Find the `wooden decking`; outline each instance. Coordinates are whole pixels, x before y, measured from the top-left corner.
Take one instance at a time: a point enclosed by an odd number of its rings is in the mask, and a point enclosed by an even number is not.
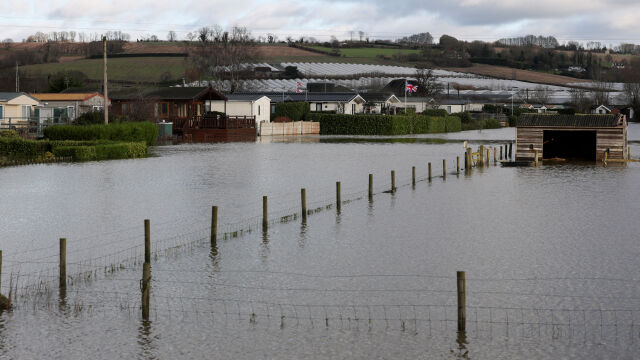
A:
[[[209,116],[197,116],[186,119],[175,119],[173,128],[174,134],[181,136],[185,141],[204,142],[227,141],[249,141],[257,139],[257,133],[255,117],[251,116],[219,116],[221,115]]]

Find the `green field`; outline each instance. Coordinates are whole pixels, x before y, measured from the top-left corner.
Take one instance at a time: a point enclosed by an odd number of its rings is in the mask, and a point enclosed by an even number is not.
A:
[[[419,54],[421,50],[413,49],[400,49],[378,48],[344,48],[339,50],[340,54],[347,57],[366,58],[374,58],[378,55],[381,55],[390,57],[394,55],[401,54]],[[329,52],[333,50],[332,48],[317,46],[312,46],[312,48]]]
[[[185,59],[178,57],[137,57],[135,58],[116,58],[108,60],[108,76],[109,80],[118,81],[142,81],[149,82],[160,81],[163,73],[168,72],[171,79],[179,79],[184,76],[185,66]],[[52,63],[24,66],[20,69],[30,76],[41,76],[45,77],[49,74],[65,71],[80,71],[87,75],[89,79],[98,80],[103,78],[103,59],[84,59],[71,62],[59,63]]]

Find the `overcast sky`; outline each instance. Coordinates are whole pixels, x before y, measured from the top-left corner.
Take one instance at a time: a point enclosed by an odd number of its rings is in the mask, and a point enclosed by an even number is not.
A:
[[[328,40],[332,34],[345,40],[351,31],[363,31],[372,39],[393,39],[415,33],[428,31],[436,38],[445,33],[466,40],[491,40],[528,34],[556,36],[560,42],[571,40],[585,41],[594,40],[607,44],[626,42],[640,43],[640,27],[637,23],[640,10],[640,1],[634,0],[457,0],[405,0],[399,1],[377,0],[284,0],[280,1],[250,0],[217,1],[191,0],[170,1],[156,0],[50,0],[26,0],[16,1],[2,0],[0,4],[1,39],[9,38],[20,41],[36,31],[44,32],[70,30],[102,33],[108,30],[121,30],[130,34],[133,39],[154,34],[164,40],[169,30],[176,31],[181,40],[189,32],[203,26],[218,24],[224,27],[234,25],[247,26],[254,36],[275,33],[283,40],[287,35],[297,38],[301,35],[312,36],[320,40]]]

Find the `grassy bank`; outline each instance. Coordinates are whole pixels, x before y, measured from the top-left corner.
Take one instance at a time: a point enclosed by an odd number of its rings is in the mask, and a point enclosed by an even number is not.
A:
[[[18,162],[50,162],[56,159],[70,159],[74,161],[85,161],[119,159],[139,158],[148,156],[148,146],[156,144],[157,134],[157,128],[155,124],[143,122],[139,123],[128,123],[105,125],[88,125],[84,126],[68,125],[53,126],[45,129],[45,139],[39,140],[30,140],[19,138],[15,131],[0,131],[0,163],[7,164]]]

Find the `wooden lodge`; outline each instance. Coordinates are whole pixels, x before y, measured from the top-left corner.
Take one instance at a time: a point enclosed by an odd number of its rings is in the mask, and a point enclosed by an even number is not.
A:
[[[538,114],[524,114],[519,117],[516,129],[516,146],[515,161],[534,161],[536,152],[540,159],[566,159],[590,161],[602,161],[606,152],[608,159],[623,159],[627,157],[627,121],[625,115],[619,114],[597,115],[593,114],[573,115]]]
[[[173,124],[172,129],[174,135],[181,137],[185,140],[198,142],[211,141],[254,140],[257,136],[256,121],[255,116],[231,116],[208,112],[211,101],[222,100],[223,104],[221,109],[226,114],[228,98],[224,95],[211,87],[167,87],[146,90],[130,89],[114,93],[111,97],[113,114],[134,117],[150,118],[157,123],[164,122]]]

